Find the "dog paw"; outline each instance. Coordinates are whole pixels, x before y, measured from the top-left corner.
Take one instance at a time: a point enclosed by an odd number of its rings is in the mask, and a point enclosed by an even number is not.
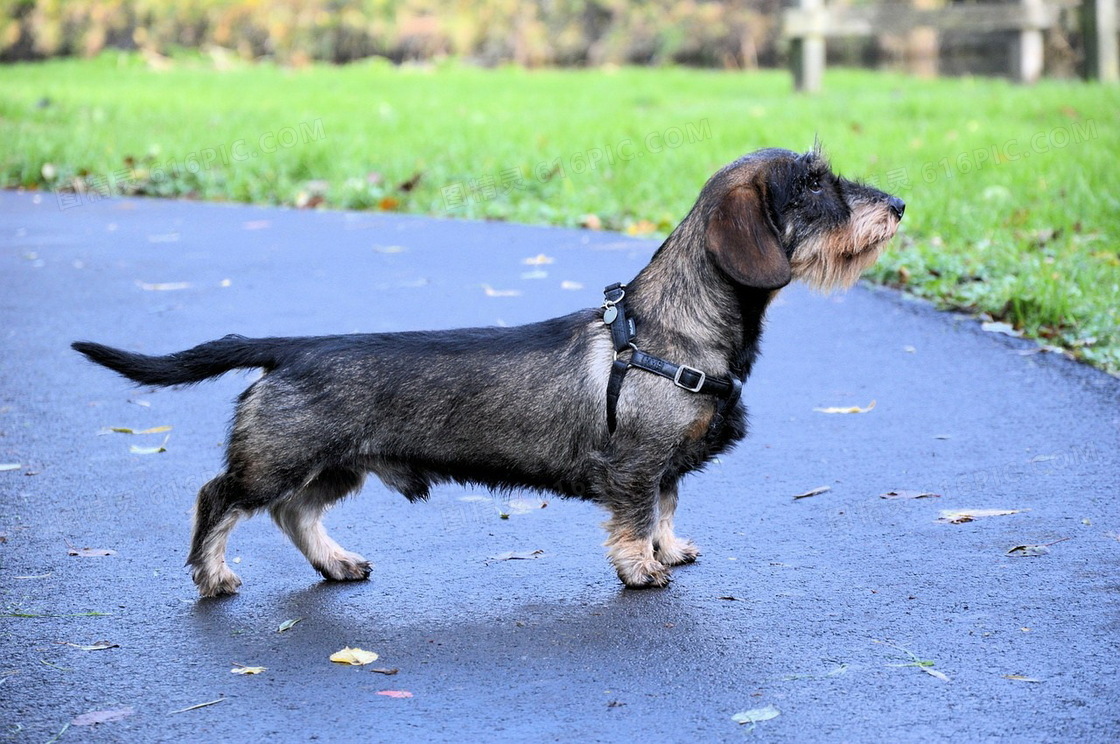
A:
[[[242,583],[240,578],[223,564],[219,570],[209,572],[196,568],[193,572],[192,577],[201,597],[208,598],[227,596],[236,594]]]
[[[327,580],[344,581],[368,580],[372,569],[371,563],[358,554],[352,553],[341,553],[333,557],[332,561],[318,570]]]
[[[670,580],[670,573],[667,567],[657,560],[649,560],[629,564],[623,567],[618,567],[618,574],[623,583],[629,588],[635,589],[654,588],[661,588],[667,586]]]
[[[667,544],[659,545],[655,552],[655,558],[661,563],[667,566],[676,566],[695,562],[700,554],[699,548],[689,540],[675,539]]]

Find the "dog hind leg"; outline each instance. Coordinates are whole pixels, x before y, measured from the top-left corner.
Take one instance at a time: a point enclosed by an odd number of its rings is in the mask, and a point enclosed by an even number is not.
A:
[[[334,469],[320,474],[313,482],[268,507],[274,521],[304,555],[316,570],[329,580],[366,580],[371,572],[371,564],[363,556],[345,550],[329,536],[321,521],[324,514],[334,502],[361,488],[365,475],[346,469]]]
[[[195,511],[191,548],[187,562],[192,568],[192,577],[201,597],[214,597],[235,594],[242,581],[227,565],[225,559],[226,546],[230,533],[246,512],[237,505],[245,502],[243,491],[236,476],[228,472],[224,472],[204,485],[199,491]]]

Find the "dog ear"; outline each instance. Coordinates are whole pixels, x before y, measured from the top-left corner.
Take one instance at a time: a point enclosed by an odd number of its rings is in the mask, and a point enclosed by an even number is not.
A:
[[[760,289],[780,289],[792,280],[791,268],[774,227],[766,212],[760,187],[753,185],[741,185],[730,190],[710,218],[707,228],[707,246],[718,266],[736,282],[745,286]]]

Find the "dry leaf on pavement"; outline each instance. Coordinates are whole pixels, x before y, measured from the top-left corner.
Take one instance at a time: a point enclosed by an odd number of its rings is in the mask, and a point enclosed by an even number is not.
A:
[[[1007,510],[993,509],[976,509],[974,510],[941,510],[939,519],[935,521],[942,523],[959,524],[970,522],[980,518],[1018,514],[1030,510],[1024,509]]]
[[[77,716],[71,721],[71,725],[76,726],[88,726],[115,721],[121,720],[134,714],[135,710],[131,707],[124,707],[118,709],[95,711],[85,713]]]
[[[829,414],[852,414],[865,413],[874,409],[876,405],[876,401],[872,400],[867,406],[862,408],[858,406],[838,407],[814,408],[813,411]]]
[[[330,656],[330,661],[337,663],[351,665],[363,665],[371,663],[379,658],[378,654],[357,648],[346,647],[340,651],[335,653]]]
[[[930,492],[926,492],[914,490],[900,490],[887,491],[879,496],[884,499],[908,499],[931,498],[940,498],[941,494]]]
[[[767,706],[738,713],[733,716],[731,720],[740,724],[753,724],[775,718],[780,715],[780,711],[772,705]]]
[[[303,620],[303,618],[293,618],[295,619],[290,619],[283,622],[277,627],[277,632],[284,632],[289,630],[297,624]]]
[[[234,662],[235,666],[230,670],[232,674],[245,675],[255,675],[264,672],[268,668],[261,666],[247,666]]]

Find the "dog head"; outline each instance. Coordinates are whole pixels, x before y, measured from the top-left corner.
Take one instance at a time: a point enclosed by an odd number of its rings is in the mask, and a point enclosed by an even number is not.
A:
[[[834,174],[818,148],[804,154],[778,149],[760,150],[744,157],[717,172],[706,185],[697,204],[706,223],[707,250],[716,263],[737,285],[773,291],[798,278],[823,291],[854,285],[862,272],[876,261],[885,244],[894,237],[906,206],[901,199]]]

